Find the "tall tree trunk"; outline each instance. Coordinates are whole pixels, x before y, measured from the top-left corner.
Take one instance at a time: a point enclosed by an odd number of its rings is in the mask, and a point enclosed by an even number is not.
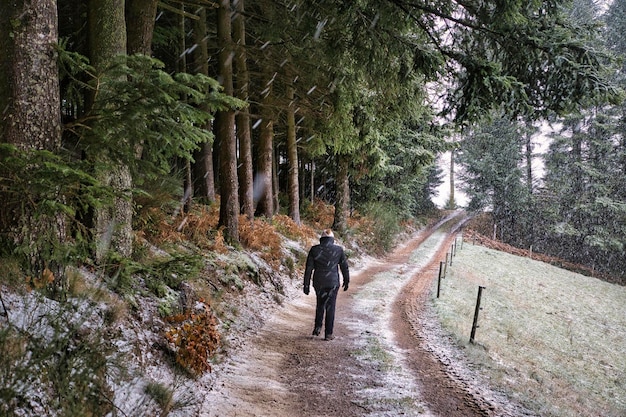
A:
[[[194,162],[192,168],[192,175],[194,187],[194,197],[206,204],[211,204],[216,201],[215,184],[213,164],[213,143],[209,142],[201,143],[199,150],[194,151]],[[212,123],[208,122],[204,129],[208,130],[212,130]]]
[[[279,169],[280,153],[279,148],[275,147],[274,151],[272,167],[272,195],[273,207],[272,216],[280,211],[279,192],[280,189],[279,184]]]
[[[60,98],[56,44],[58,40],[57,0],[40,0],[36,1],[5,1],[0,4],[0,48],[3,52],[0,76],[0,141],[10,143],[22,150],[42,150],[57,151],[61,144]],[[60,214],[35,215],[36,205],[25,205],[25,210],[14,211],[9,199],[5,199],[0,189],[0,211],[10,213],[4,220],[8,220],[7,224],[1,224],[3,230],[9,233],[17,245],[27,246],[31,272],[35,276],[40,276],[46,268],[52,272],[57,288],[63,286],[63,268],[58,262],[50,260],[54,247],[64,242],[66,237],[66,218]]]
[[[237,136],[239,144],[239,180],[241,200],[241,212],[247,216],[250,221],[254,216],[253,169],[252,166],[252,145],[249,110],[246,108],[239,111],[236,116]],[[235,74],[237,90],[236,97],[244,101],[248,101],[249,97],[249,88],[250,76],[248,71],[247,62],[244,0],[235,0],[236,9],[236,13],[233,20],[234,40],[236,45],[235,62]]]
[[[102,262],[111,243],[112,249],[124,256],[130,256],[132,252],[132,180],[129,167],[116,161],[111,161],[112,167],[111,171],[95,173],[103,183],[112,187],[118,195],[112,207],[104,207],[97,210],[96,215],[96,259]],[[91,62],[97,71],[103,71],[116,56],[126,54],[126,32],[124,0],[89,0],[88,5],[89,39],[89,47]],[[106,158],[106,155],[91,155],[91,158]],[[126,142],[125,138],[120,138],[121,146]]]
[[[311,160],[310,167],[310,199],[311,203],[313,203],[315,198],[315,169],[315,164],[314,160]]]
[[[261,215],[271,219],[274,213],[272,176],[273,158],[273,122],[270,110],[266,104],[261,106],[262,120],[259,129],[259,147],[257,159],[257,177],[255,185],[255,193],[258,199],[257,206],[257,212]]]
[[[2,113],[2,128],[5,142],[14,144],[23,150],[34,149],[56,150],[60,145],[60,96],[56,47],[58,39],[58,25],[56,9],[56,0],[4,2],[0,9],[3,19],[2,26],[8,38],[2,45],[3,56],[1,60],[6,71],[0,76],[5,78],[3,96],[8,100],[3,100]]]
[[[581,165],[583,158],[583,145],[582,147],[583,137],[581,125],[582,122],[577,122],[572,128],[572,152],[571,152],[573,172],[573,178],[571,179],[573,183],[573,195],[580,196],[582,195],[584,190],[582,169]]]
[[[236,144],[234,128],[235,120],[234,110],[227,110],[218,112],[217,123],[217,133],[219,137],[220,167],[220,217],[219,224],[225,228],[224,237],[228,243],[239,243],[238,223],[239,209]],[[220,50],[218,58],[219,64],[219,71],[224,94],[233,95],[232,55],[233,51],[231,32],[231,6],[229,0],[219,0],[219,7],[217,13],[217,33]]]
[[[621,149],[621,152],[619,160],[621,169],[621,172],[622,176],[626,178],[626,138],[623,134],[621,137],[619,149]],[[622,192],[626,192],[626,189],[622,189]]]
[[[179,6],[180,6],[180,11],[177,16],[179,20],[178,20],[180,36],[178,39],[178,48],[177,52],[178,56],[177,65],[177,71],[182,73],[187,71],[187,64],[186,60],[187,56],[186,51],[186,36],[185,13],[185,5],[182,1]]]
[[[126,0],[125,16],[127,35],[127,54],[130,55],[140,54],[148,56],[152,55],[152,43],[157,7],[157,0]],[[143,152],[143,141],[137,145],[136,152],[136,157],[140,159]]]
[[[526,160],[527,188],[530,196],[533,194],[533,175],[532,162],[533,158],[532,147],[532,136],[530,132],[526,132],[525,135],[525,156]]]
[[[307,180],[307,163],[304,158],[298,157],[299,165],[299,175],[298,179],[299,189],[299,201],[304,201],[306,198],[306,194],[308,185]]]
[[[213,142],[200,144],[200,148],[193,153],[194,161],[192,165],[192,176],[194,196],[204,203],[213,204],[216,200],[214,170],[213,169]],[[207,17],[206,8],[201,8],[198,20],[194,21],[194,40],[197,47],[194,52],[195,54],[195,66],[194,71],[205,76],[209,76],[209,68],[208,61],[209,59],[207,38],[208,34],[206,21]],[[212,130],[212,122],[208,122],[203,128],[209,131]],[[203,110],[209,112],[208,105],[203,105]]]
[[[456,209],[455,192],[455,152],[456,151],[452,150],[450,156],[449,180],[449,197],[446,207],[451,210]]]
[[[126,0],[126,7],[127,49],[129,55],[140,54],[149,56],[153,53],[151,48],[157,9],[157,0]]]
[[[15,47],[14,43],[15,39],[11,29],[11,22],[13,15],[18,13],[14,4],[7,2],[0,2],[0,51],[3,51],[3,59],[0,59],[0,142],[4,143],[8,142],[7,135],[7,130],[11,119],[9,115],[14,112],[13,99],[13,62],[15,53],[14,51]]]
[[[177,71],[180,73],[187,73],[187,67],[186,27],[185,22],[185,6],[183,2],[180,5],[179,25],[180,33],[178,53],[179,58],[177,64]],[[191,162],[187,159],[180,158],[184,170],[182,206],[182,213],[187,213],[191,210],[193,185],[192,178],[192,169]]]
[[[287,110],[287,135],[286,139],[287,145],[288,165],[289,163],[288,177],[289,211],[289,215],[296,224],[300,224],[299,193],[299,172],[298,155],[296,137],[295,112],[295,97],[294,88],[290,85],[287,92],[289,103]]]
[[[349,210],[350,204],[350,191],[348,169],[349,171],[349,160],[347,156],[343,155],[338,155],[337,159],[336,186],[336,197],[333,227],[336,230],[340,232],[346,232],[348,225]]]

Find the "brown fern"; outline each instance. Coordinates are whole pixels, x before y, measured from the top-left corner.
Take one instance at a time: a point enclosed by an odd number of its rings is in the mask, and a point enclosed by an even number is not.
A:
[[[173,347],[175,354],[176,363],[193,375],[198,376],[207,371],[211,371],[209,360],[218,350],[220,343],[220,335],[217,329],[217,320],[209,307],[205,305],[204,310],[198,313],[188,313],[175,315],[165,319],[173,325],[165,332],[165,338]]]

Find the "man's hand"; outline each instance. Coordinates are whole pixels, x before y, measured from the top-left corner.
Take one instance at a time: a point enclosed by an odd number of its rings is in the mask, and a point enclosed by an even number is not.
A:
[[[343,286],[343,290],[346,291],[348,290],[348,286],[349,286],[347,282],[344,282]]]
[[[305,286],[303,289],[304,294],[307,295],[309,294],[310,290],[308,286]]]

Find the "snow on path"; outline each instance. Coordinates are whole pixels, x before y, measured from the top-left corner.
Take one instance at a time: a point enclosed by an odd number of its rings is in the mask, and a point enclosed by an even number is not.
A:
[[[421,399],[419,388],[409,370],[403,367],[403,352],[394,343],[393,332],[389,324],[393,302],[404,286],[416,272],[430,261],[446,238],[446,233],[435,231],[410,257],[408,263],[400,264],[371,259],[363,261],[360,268],[351,270],[351,290],[346,293],[341,292],[338,302],[338,321],[349,329],[351,349],[358,353],[358,360],[368,363],[378,360],[383,380],[374,386],[367,385],[357,388],[355,401],[367,405],[367,416],[377,417],[396,415],[401,410],[404,416],[433,416]],[[284,357],[296,353],[272,348],[271,341],[260,344],[256,342],[270,338],[280,343],[280,339],[309,338],[310,327],[315,305],[315,297],[307,297],[300,293],[301,284],[298,280],[289,291],[287,302],[270,317],[258,333],[246,344],[236,351],[222,368],[205,396],[198,415],[204,417],[231,416],[288,416],[302,402],[287,384],[285,376],[280,373],[280,365],[290,358]],[[384,409],[384,404],[392,404],[393,415]],[[343,313],[341,309],[347,307],[358,314]],[[351,379],[358,380],[360,375],[350,375]],[[374,275],[369,271],[378,270]]]

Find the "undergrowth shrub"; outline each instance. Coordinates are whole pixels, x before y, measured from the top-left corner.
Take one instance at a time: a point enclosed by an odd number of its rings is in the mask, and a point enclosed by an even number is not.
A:
[[[287,215],[278,214],[272,217],[272,223],[278,232],[287,237],[293,240],[297,240],[306,244],[309,239],[315,239],[317,236],[317,232],[312,228],[304,224],[298,225]]]
[[[165,257],[156,259],[150,264],[146,266],[146,272],[152,277],[162,282],[171,288],[176,289],[183,281],[187,281],[196,277],[199,273],[204,265],[202,256],[183,252],[174,252]]]
[[[18,260],[11,256],[0,256],[0,281],[1,283],[10,287],[18,287],[22,283],[25,278]]]
[[[209,360],[216,352],[220,344],[220,335],[217,329],[217,321],[211,309],[205,304],[203,310],[199,312],[189,312],[172,316],[166,319],[172,326],[165,332],[165,338],[173,347],[176,363],[183,369],[194,376],[198,376],[207,371],[211,371]]]
[[[219,218],[219,204],[206,205],[194,204],[190,213],[182,213],[177,208],[173,208],[168,211],[162,207],[145,207],[139,213],[135,224],[139,231],[137,235],[158,246],[164,243],[177,243],[188,241],[203,249],[212,249],[216,237]]]
[[[22,306],[7,311],[6,321],[0,329],[0,416],[32,415],[83,416],[105,416],[113,410],[113,394],[106,377],[111,369],[123,370],[114,358],[114,354],[102,327],[93,322],[99,315],[88,309],[82,309],[70,303],[55,303],[31,291]],[[24,320],[17,319],[18,315]]]
[[[223,254],[228,252],[228,249],[222,230],[218,230],[216,234],[215,240],[211,250]]]
[[[168,387],[163,384],[156,382],[151,382],[146,385],[145,389],[145,393],[151,397],[159,406],[164,413],[161,415],[166,415],[173,407],[173,391]]]
[[[131,289],[133,284],[133,275],[142,269],[144,267],[139,263],[134,261],[116,252],[113,251],[109,252],[106,260],[102,266],[105,274],[105,280],[111,289],[119,293],[124,293]]]
[[[251,222],[244,216],[240,216],[239,225],[240,242],[247,248],[251,250],[261,252],[261,256],[272,268],[277,269],[280,265],[282,257],[282,241],[279,234],[275,230],[274,226],[263,219],[255,219]]]
[[[47,268],[43,270],[40,276],[26,276],[26,285],[28,290],[45,290],[49,286],[54,283],[55,279],[54,274]]]
[[[219,214],[219,204],[208,205],[193,205],[191,212],[183,214],[169,215],[160,208],[155,207],[145,208],[140,215],[143,220],[135,222],[142,227],[138,235],[155,244],[160,246],[164,243],[180,243],[188,240],[201,249],[211,250],[220,253],[227,253],[229,249],[224,239],[222,230],[218,228]],[[278,213],[269,221],[263,218],[257,218],[250,222],[245,215],[240,216],[239,227],[240,243],[247,249],[258,252],[263,259],[275,269],[279,268],[282,258],[281,250],[282,244],[280,234],[307,244],[309,240],[317,237],[318,232],[310,226],[304,225],[298,225],[289,217]],[[324,223],[326,228],[332,223],[334,208],[317,199],[312,210],[320,210],[315,216],[319,218],[316,224]]]
[[[312,202],[307,201],[309,200],[304,201],[301,208],[301,217],[316,230],[320,231],[326,228],[331,227],[334,221],[334,206],[320,199],[316,199]]]
[[[363,216],[356,214],[350,219],[350,226],[359,232],[354,234],[358,239],[360,244],[370,253],[377,254],[382,254],[392,249],[396,237],[400,231],[400,220],[397,211],[392,205],[379,202],[373,202],[365,206],[363,210]]]
[[[189,240],[190,240],[200,247],[210,249],[214,241],[218,226],[219,218],[219,203],[208,205],[195,205],[191,212],[186,214],[184,219],[182,219],[178,226]]]
[[[48,289],[58,300],[66,297],[65,267],[82,263],[88,259],[94,243],[89,240],[89,231],[78,219],[84,216],[87,207],[97,207],[110,202],[113,196],[112,190],[97,181],[89,172],[90,168],[86,162],[72,159],[70,155],[62,151],[57,154],[44,150],[23,150],[9,144],[1,143],[0,149],[0,200],[2,208],[0,218],[0,253],[9,254],[18,261],[25,274],[39,277],[46,268],[54,275],[54,284]]]
[[[191,253],[172,251],[166,255],[154,258],[147,257],[136,261],[123,256],[111,251],[104,266],[104,271],[109,288],[121,294],[131,292],[135,286],[137,276],[142,276],[147,288],[158,297],[163,297],[167,291],[166,287],[177,289],[182,282],[196,278],[204,266],[203,256]]]

